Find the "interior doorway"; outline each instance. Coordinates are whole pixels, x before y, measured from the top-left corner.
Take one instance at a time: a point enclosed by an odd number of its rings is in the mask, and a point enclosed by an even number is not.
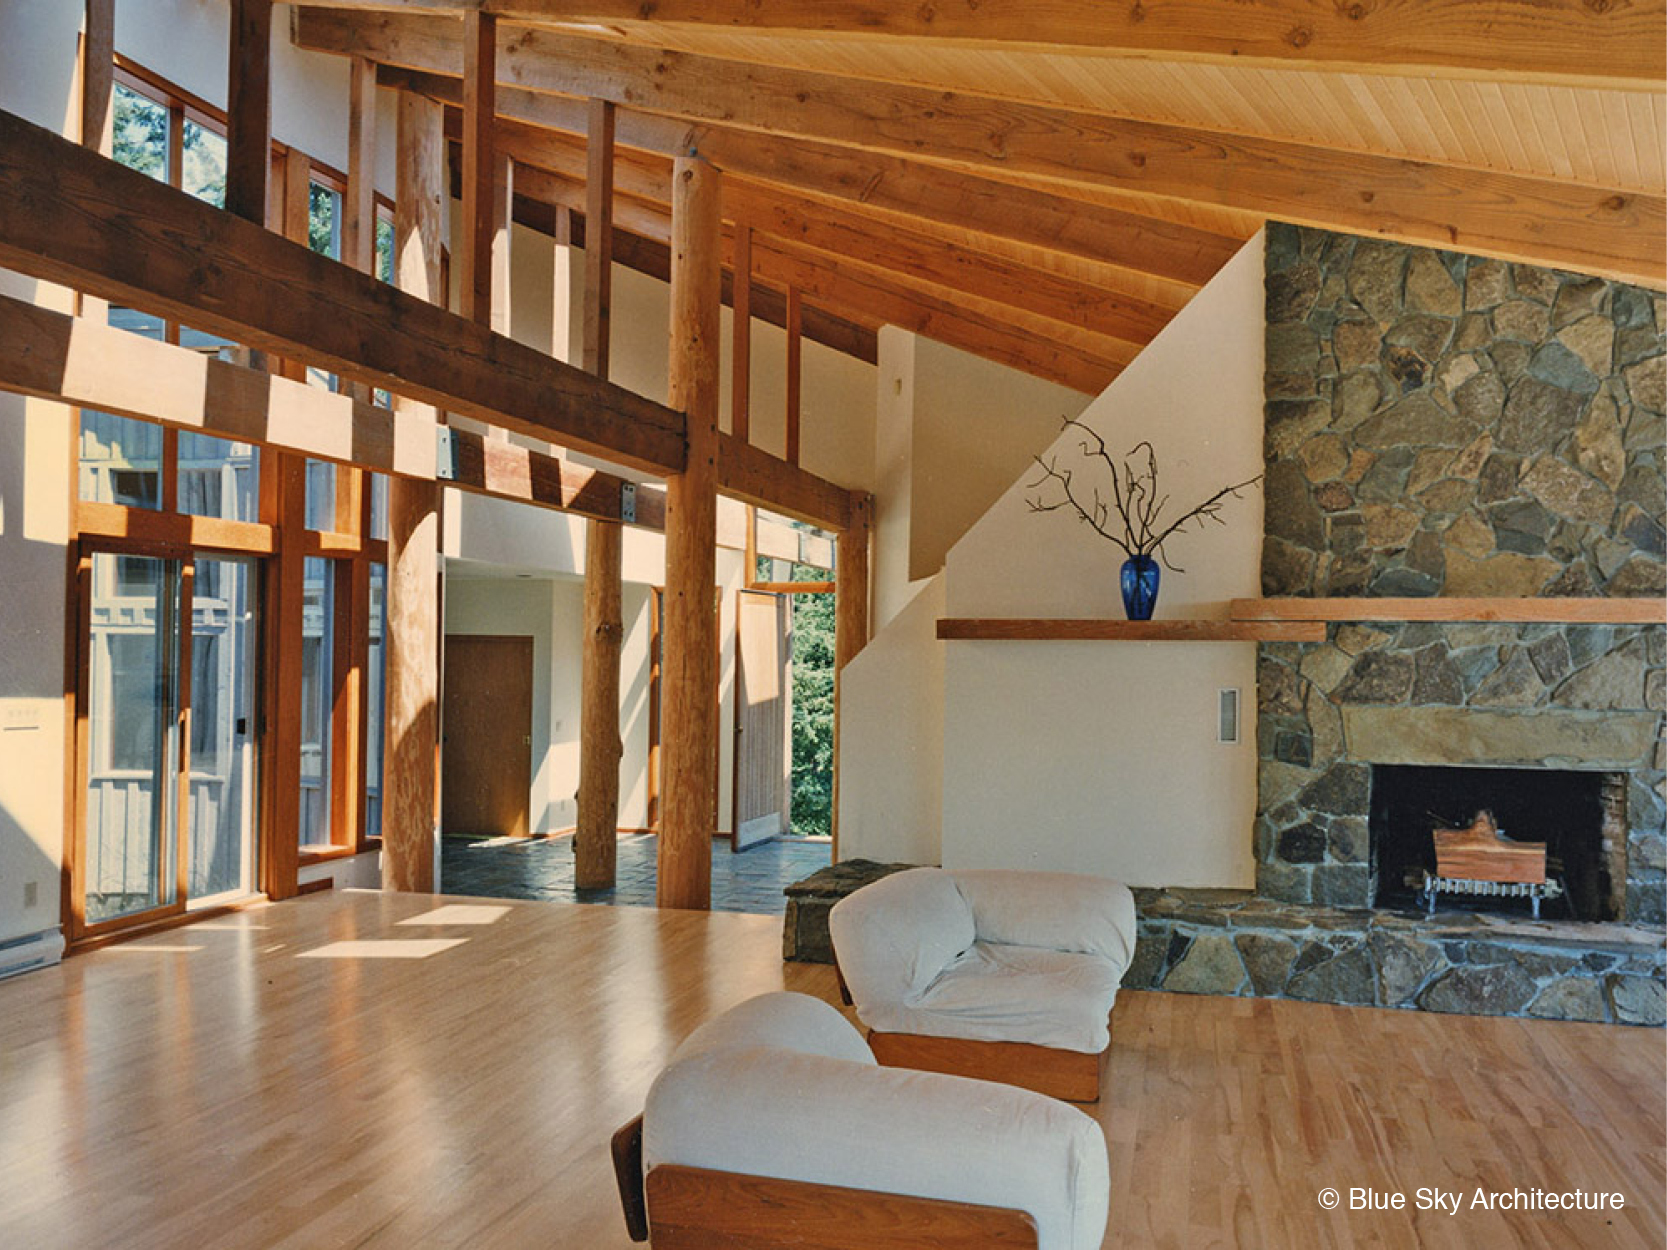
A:
[[[442,830],[445,834],[526,837],[530,827],[533,638],[525,636],[448,635],[445,640],[442,722]]]
[[[733,770],[733,844],[736,851],[790,831],[792,799],[792,609],[787,595],[750,590],[738,591]]]

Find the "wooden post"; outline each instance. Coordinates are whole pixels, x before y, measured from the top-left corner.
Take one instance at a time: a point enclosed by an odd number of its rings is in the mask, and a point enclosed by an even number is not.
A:
[[[257,223],[265,223],[271,146],[270,95],[271,0],[232,0],[229,60],[225,210]]]
[[[789,286],[787,293],[786,314],[786,374],[785,461],[798,466],[800,459],[802,341],[801,330],[802,312],[800,290],[795,286]]]
[[[493,260],[498,226],[496,207],[499,171],[494,149],[496,65],[496,17],[473,10],[465,15],[463,49],[464,71],[462,153],[462,235],[459,278],[462,315],[481,324],[490,324],[492,311]]]
[[[367,274],[375,271],[376,229],[375,175],[376,166],[376,65],[362,57],[353,57],[350,68],[347,185],[342,204],[341,255],[342,262]],[[362,382],[349,382],[345,388],[355,399],[371,403],[374,389]],[[345,473],[338,471],[338,481]]]
[[[839,861],[839,830],[841,691],[841,673],[868,642],[870,625],[870,558],[872,498],[865,495],[853,498],[851,524],[838,534],[836,547],[834,779],[832,805],[832,860]]]
[[[751,227],[739,222],[735,228],[733,262],[732,301],[732,345],[733,353],[731,434],[746,443],[750,435],[750,344],[751,298]],[[749,580],[754,574],[750,565],[746,573]]]
[[[622,526],[592,519],[586,523],[585,601],[581,685],[580,763],[575,834],[575,885],[582,889],[612,888],[616,879],[620,760],[623,755],[619,719],[619,697],[622,642]],[[585,280],[583,309],[583,368],[604,380],[608,376],[611,298],[614,105],[604,100],[590,101],[587,164]]]
[[[713,764],[717,744],[715,575],[721,272],[720,174],[699,157],[679,157],[674,164],[669,406],[685,411],[688,448],[686,471],[667,480],[667,565],[662,738],[665,780],[658,857],[657,903],[662,907],[706,909],[710,901],[710,863],[716,780]]]
[[[84,29],[81,45],[80,138],[81,145],[108,157],[113,149],[114,0],[85,0]],[[104,325],[108,317],[108,301],[81,294],[78,307],[79,314]]]
[[[389,554],[386,594],[385,760],[383,788],[383,886],[396,890],[428,892],[433,890],[438,783],[439,653],[438,553],[439,549],[439,487],[433,483],[396,478],[389,485]],[[442,299],[440,266],[445,204],[443,107],[422,97],[402,93],[399,100],[395,226],[395,278],[401,290],[434,301]],[[404,410],[415,404],[401,396],[395,403]]]

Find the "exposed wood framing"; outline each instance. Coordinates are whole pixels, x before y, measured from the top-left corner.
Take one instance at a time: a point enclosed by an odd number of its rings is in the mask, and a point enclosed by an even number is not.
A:
[[[375,183],[377,142],[376,67],[362,58],[354,58],[350,70],[348,129],[348,166],[347,191],[343,198],[341,244],[342,262],[364,273],[374,273],[376,245],[376,212]]]
[[[227,148],[224,203],[227,211],[261,226],[266,218],[271,141],[270,67],[272,0],[231,0],[227,109]]]
[[[996,4],[965,0],[926,5],[889,4],[879,0],[685,0],[577,0],[481,0],[480,7],[513,21],[553,20],[596,23],[676,23],[765,34],[809,34],[1042,47],[1227,62],[1259,61],[1274,65],[1387,72],[1415,69],[1464,77],[1511,78],[1648,87],[1667,77],[1659,3],[1598,4],[1585,0],[1421,0],[1343,6],[1332,0],[1166,0],[1162,3],[1124,6],[1081,0]],[[325,0],[332,7],[363,7],[369,0]]]
[[[560,230],[568,230],[567,244],[582,247],[585,236],[584,214],[574,209],[580,189],[535,167],[517,165],[516,222],[561,240]],[[877,363],[877,321],[837,315],[813,306],[803,309],[803,336],[833,350],[870,364]],[[616,220],[613,245],[615,263],[663,282],[670,279],[670,250],[665,238],[651,238],[619,228]],[[749,294],[752,318],[785,328],[785,296],[781,291],[754,283]],[[724,274],[724,303],[732,304],[732,275],[727,269]]]
[[[405,404],[392,411],[299,382],[6,297],[0,297],[0,388],[262,446],[274,450],[427,482],[437,480],[471,492],[617,522],[625,478],[459,429],[449,431],[450,463],[438,467],[433,410]],[[634,485],[637,528],[664,529],[664,491],[651,485]]]
[[[941,640],[1024,641],[1254,641],[1315,642],[1325,640],[1324,625],[1303,621],[1254,621],[1183,619],[1157,620],[994,618],[941,618],[937,623],[936,637]]]
[[[802,389],[801,293],[798,287],[789,285],[787,293],[786,359],[785,370],[785,444],[784,459],[795,466],[800,462],[801,443]]]
[[[1301,144],[1295,142],[1119,118],[1047,105],[729,61],[541,30],[523,30],[501,68],[508,78],[533,90],[602,97],[630,104],[651,99],[654,109],[686,118],[951,162],[1231,207],[1301,223],[1661,284],[1667,270],[1658,242],[1667,226],[1667,204],[1662,196]],[[443,55],[453,23],[441,19],[405,17],[369,22],[361,16],[329,14],[350,53],[377,42],[376,60],[391,60],[394,29],[413,30],[430,56]],[[702,145],[702,154],[722,164],[722,155]]]
[[[261,831],[262,888],[274,900],[294,896],[298,883],[301,790],[298,781],[302,741],[302,673],[304,640],[305,554],[299,541],[282,545],[271,567],[268,582],[269,600],[264,610],[267,652],[271,659],[265,693],[268,729],[262,746],[272,765],[264,770]],[[275,517],[278,533],[301,536],[306,530],[306,471],[304,457],[280,456],[273,475],[277,484]]]
[[[755,236],[751,250],[755,275],[785,287],[796,286],[827,308],[875,317],[983,357],[1088,394],[1098,394],[1136,353],[1139,346],[1055,323],[1049,335],[1016,323],[1017,316],[999,315],[988,305],[971,310],[966,296],[957,302],[952,291],[934,292],[905,283],[880,270],[848,263],[783,242]],[[623,195],[616,197],[617,224],[660,242],[669,238],[670,220],[662,207]],[[539,189],[571,206],[583,199],[582,185],[551,176]]]
[[[866,645],[870,635],[870,556],[873,509],[871,497],[865,496],[853,505],[851,525],[838,535],[835,576],[835,684],[834,707],[834,766],[832,808],[832,860],[838,863],[840,791],[841,673]]]
[[[657,904],[662,907],[706,909],[709,905],[711,840],[715,810],[717,620],[714,604],[716,511],[719,447],[721,180],[718,171],[699,158],[680,158],[674,170],[670,395],[673,404],[686,412],[689,449],[686,471],[668,478],[662,749],[664,776],[657,873]]]
[[[742,225],[735,232],[732,268],[732,348],[731,393],[732,397],[731,432],[739,441],[750,441],[751,357],[751,298],[752,292],[751,269],[751,230]],[[795,330],[800,329],[799,322],[795,319]]]
[[[574,844],[576,887],[583,889],[612,888],[616,879],[621,744],[619,699],[623,634],[622,609],[622,528],[595,520],[587,524],[584,596],[584,637],[582,653],[580,751]],[[604,381],[608,377],[611,306],[614,105],[596,100],[591,107],[587,148],[585,282],[583,296],[583,367]]]
[[[434,888],[439,785],[439,690],[440,628],[439,611],[440,491],[432,484],[400,479],[390,482],[385,649],[385,751],[382,822],[384,888],[426,893]],[[400,98],[396,142],[395,281],[412,301],[442,300],[441,257],[444,218],[445,150],[439,106],[415,97]],[[439,417],[421,401],[400,396],[395,404],[432,423]]]
[[[462,315],[481,324],[493,323],[494,254],[503,224],[498,212],[500,172],[495,149],[497,58],[497,21],[493,16],[470,12],[463,26],[463,57],[462,226],[463,236],[458,260]]]
[[[696,123],[625,109],[619,114],[619,143],[665,155],[696,149],[731,174],[787,185],[854,205],[884,210],[1149,274],[1189,287],[1202,286],[1231,256],[1244,240],[1072,197],[1068,186],[1055,193],[874,151]],[[461,86],[445,40],[411,37],[406,26],[365,31],[352,19],[303,9],[294,28],[297,46],[345,55],[361,50],[380,62],[379,82],[454,104],[461,102]],[[537,127],[580,134],[584,125],[581,101],[502,85],[497,98],[501,115]]]
[[[79,139],[83,146],[108,157],[113,149],[114,23],[114,0],[85,0],[83,33],[80,51],[80,106]],[[94,296],[82,295],[78,306],[82,314],[103,321],[108,314],[108,303]]]
[[[139,306],[257,347],[306,359],[317,365],[483,421],[652,472],[674,471],[684,463],[682,421],[676,412],[446,312],[139,173],[94,155],[12,114],[0,113],[0,265]]]

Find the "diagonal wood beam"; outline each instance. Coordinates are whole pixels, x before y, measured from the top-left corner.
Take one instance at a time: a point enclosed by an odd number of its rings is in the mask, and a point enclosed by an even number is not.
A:
[[[591,376],[147,177],[83,149],[10,113],[0,112],[0,265],[159,313],[267,351],[308,360],[338,373],[529,435],[652,472],[674,471],[684,460],[683,418],[671,409]]]
[[[730,178],[725,193],[725,217],[767,233],[999,303],[1003,303],[1130,342],[1147,343],[1170,320],[1170,311],[1138,298],[963,247],[847,209],[802,197],[773,184]],[[586,178],[584,146],[575,136],[518,123],[507,123],[500,128],[500,141],[521,167],[531,165],[576,179]],[[669,195],[670,159],[635,150],[619,152],[615,176],[622,193],[664,202]]]
[[[916,42],[998,44],[1019,48],[1046,47],[1194,60],[1372,72],[1424,71],[1491,80],[1506,78],[1657,88],[1667,72],[1664,8],[1658,0],[1627,4],[1597,4],[1584,0],[1393,0],[1342,5],[1334,0],[1173,0],[1144,4],[1108,4],[1100,0],[951,0],[930,4],[900,4],[877,0],[583,0],[480,0],[481,7],[508,20],[604,23],[667,23],[750,33],[885,37]]]
[[[501,72],[514,83],[534,90],[599,97],[676,116],[962,164],[1227,206],[1305,224],[1660,284],[1667,275],[1659,240],[1667,230],[1667,201],[1663,197],[1159,123],[1133,121],[1083,111],[731,61],[520,28],[504,51]],[[455,24],[444,19],[335,16],[330,17],[349,43],[386,44],[389,32],[412,29],[429,46],[448,45]],[[381,61],[395,57],[347,46]]]
[[[1654,90],[1667,74],[1661,0],[1609,4],[1580,0],[1384,0],[1342,5],[1334,0],[1165,0],[1154,4],[1108,5],[1099,0],[952,0],[931,4],[899,4],[875,0],[484,0],[316,0],[320,7],[356,10],[459,12],[481,9],[513,22],[608,24],[651,38],[654,26],[677,25],[718,32],[908,41],[913,44],[1003,46],[1008,50],[1092,52],[1192,61],[1375,73],[1421,72],[1442,76],[1555,82]]]
[[[795,287],[825,306],[858,311],[1001,364],[1089,394],[1099,394],[1139,350],[1139,346],[1060,328],[1057,335],[1043,335],[1003,319],[994,319],[966,307],[949,292],[937,295],[861,267],[838,264],[833,258],[777,241],[755,239],[752,251],[755,276],[783,287]],[[623,196],[616,199],[616,220],[638,234],[657,240],[669,240],[669,220],[663,206]],[[583,197],[582,187],[552,176],[549,191],[575,203]]]
[[[730,173],[989,235],[1123,269],[1135,270],[1194,288],[1205,284],[1240,247],[1241,239],[1076,199],[1063,187],[1055,194],[878,152],[683,121],[627,109],[619,113],[617,136],[620,145],[670,155],[695,147]],[[345,55],[360,45],[380,61],[379,83],[390,88],[412,91],[454,105],[461,102],[460,78],[448,71],[449,46],[428,25],[413,33],[405,23],[388,30],[353,30],[336,16],[306,9],[297,22],[294,36],[299,47]],[[582,101],[503,85],[497,97],[501,115],[540,127],[582,134],[584,117]]]
[[[450,460],[443,466],[437,458],[437,426],[432,417],[387,409],[184,348],[0,295],[0,389],[250,443],[280,451],[420,481],[437,481],[485,495],[618,522],[624,478],[463,430],[449,430]],[[663,529],[664,491],[635,485],[635,526]]]

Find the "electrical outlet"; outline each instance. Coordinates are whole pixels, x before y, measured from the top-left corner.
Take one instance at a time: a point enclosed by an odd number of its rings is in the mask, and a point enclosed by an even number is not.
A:
[[[24,883],[23,894],[23,907],[28,908],[36,907],[38,901],[38,882],[31,881]]]

